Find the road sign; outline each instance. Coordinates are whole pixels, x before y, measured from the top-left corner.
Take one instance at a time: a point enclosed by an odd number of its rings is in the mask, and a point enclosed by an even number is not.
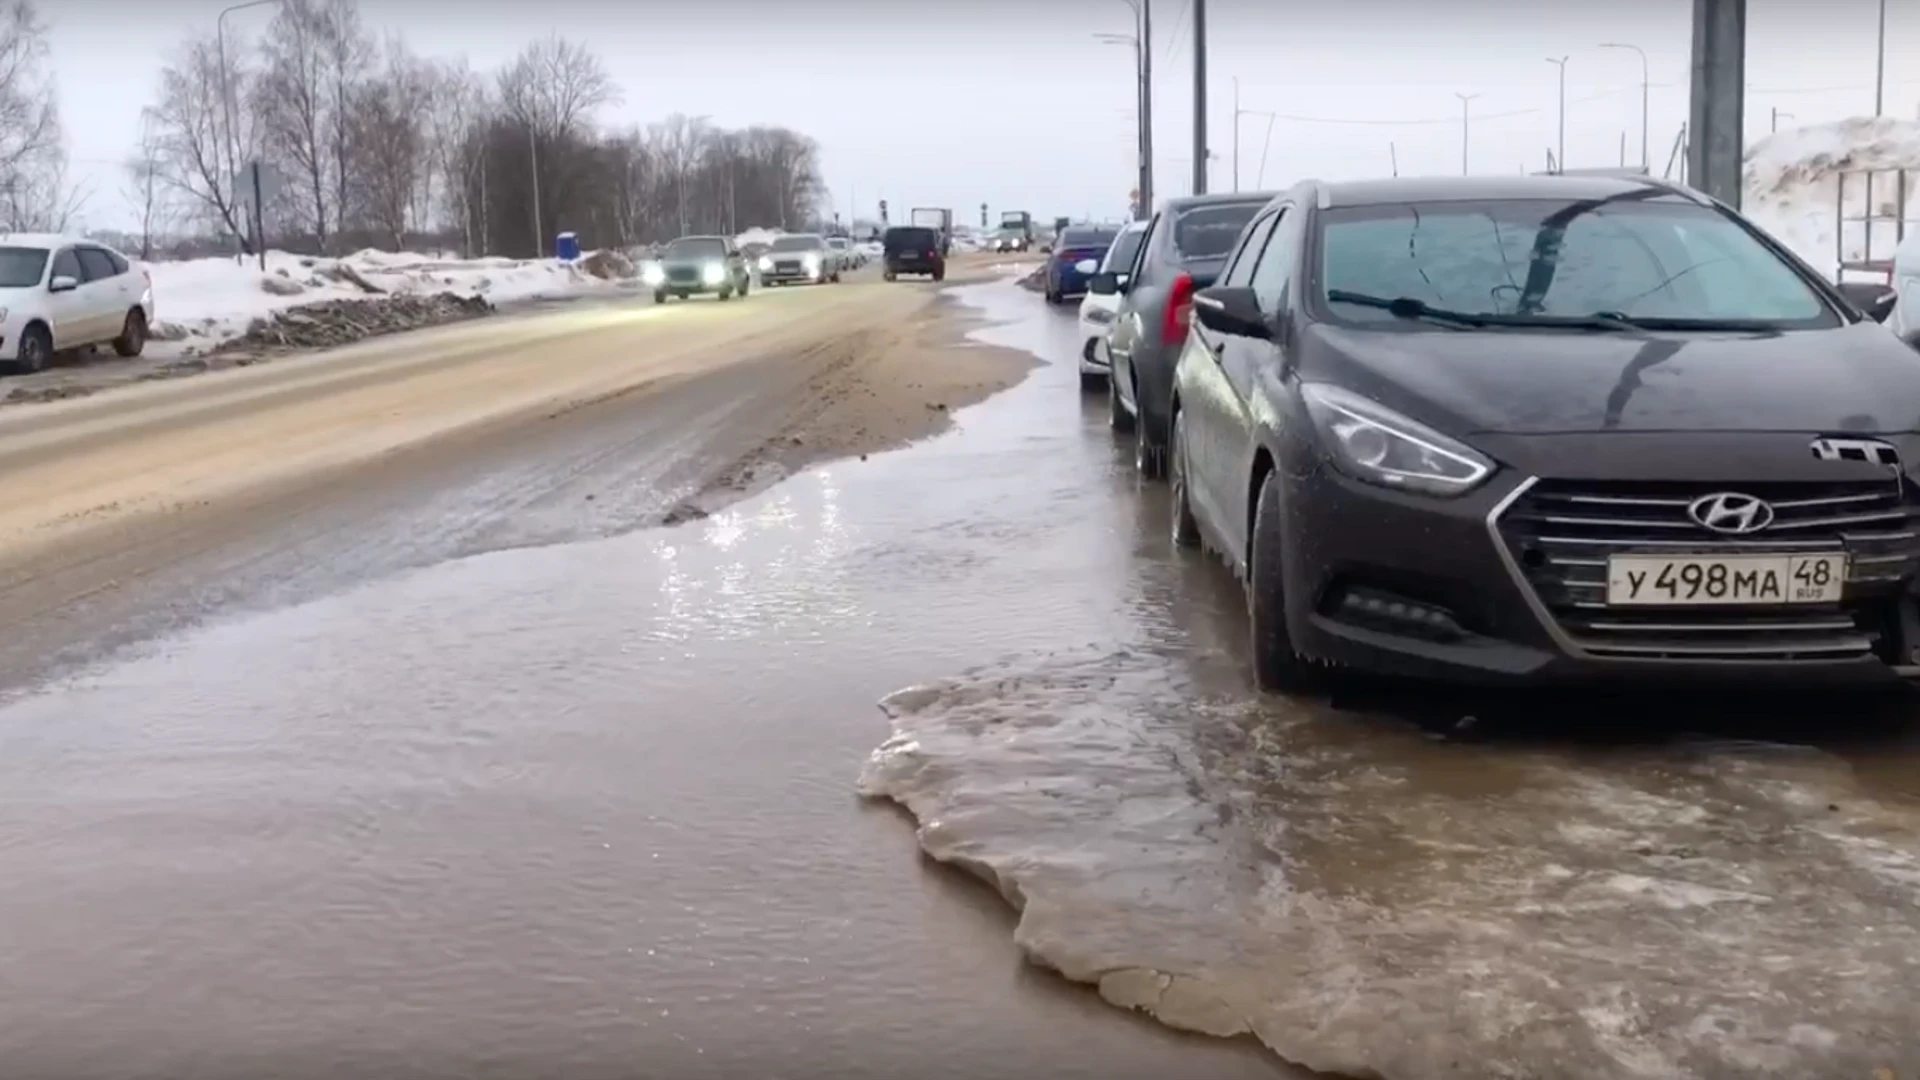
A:
[[[256,193],[262,206],[272,206],[285,189],[284,176],[272,165],[255,160],[245,165],[233,175],[231,188],[238,204],[251,210],[255,208]]]

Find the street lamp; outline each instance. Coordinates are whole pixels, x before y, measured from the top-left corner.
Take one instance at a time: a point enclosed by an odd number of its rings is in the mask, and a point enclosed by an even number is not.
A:
[[[231,182],[238,173],[238,147],[234,129],[232,92],[224,43],[224,20],[231,13],[250,8],[278,3],[282,0],[245,0],[221,10],[216,17],[216,39],[217,59],[220,69],[220,86],[223,115],[228,153],[227,171]],[[255,206],[255,214],[263,219],[263,209]],[[260,256],[264,270],[264,244]],[[255,236],[255,242],[260,244],[263,238]]]
[[[1546,58],[1546,62],[1554,64],[1559,68],[1558,123],[1558,145],[1556,161],[1556,171],[1564,172],[1566,167],[1565,156],[1566,82],[1566,67],[1569,57],[1564,56],[1560,58]]]
[[[1149,121],[1146,102],[1146,49],[1139,36],[1132,34],[1099,33],[1092,36],[1104,44],[1129,46],[1134,50],[1136,81],[1136,142],[1139,175],[1136,182],[1139,192],[1138,204],[1142,207],[1149,205],[1150,169],[1150,144],[1147,128]],[[1144,219],[1146,215],[1144,209],[1136,209],[1139,218]],[[1122,0],[1131,6],[1131,0]]]
[[[1236,102],[1233,119],[1233,191],[1239,191],[1241,170],[1239,165],[1240,149],[1240,122],[1243,116],[1262,116],[1267,118],[1267,126],[1262,151],[1260,168],[1256,178],[1255,191],[1263,186],[1264,170],[1273,129],[1277,114],[1269,111],[1245,109],[1238,107],[1238,83],[1235,79],[1235,96]]]
[[[1649,99],[1650,85],[1648,59],[1643,49],[1636,45],[1626,43],[1610,42],[1601,44],[1600,48],[1621,49],[1631,50],[1639,55],[1642,69],[1642,143],[1641,164],[1643,171],[1650,173],[1649,153],[1648,149]]]
[[[1469,158],[1468,154],[1470,123],[1470,102],[1480,96],[1479,94],[1467,94],[1456,92],[1455,96],[1462,102],[1462,175],[1468,175]]]

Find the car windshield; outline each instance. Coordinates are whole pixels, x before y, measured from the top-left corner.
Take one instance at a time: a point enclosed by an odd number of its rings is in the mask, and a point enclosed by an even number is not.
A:
[[[725,245],[721,239],[709,237],[690,237],[677,239],[668,245],[665,253],[670,257],[717,257],[725,254]]]
[[[1263,200],[1240,203],[1227,203],[1198,206],[1180,212],[1174,221],[1173,238],[1175,248],[1184,259],[1190,260],[1223,258],[1232,248],[1245,226],[1267,202]]]
[[[47,249],[26,247],[0,247],[0,288],[21,288],[39,286],[50,253]]]
[[[828,241],[829,246],[840,249],[849,247],[849,241],[839,238],[835,238]]]
[[[1103,271],[1114,272],[1131,266],[1145,234],[1145,229],[1130,229],[1118,234],[1110,248],[1102,266]]]
[[[1067,229],[1061,239],[1061,246],[1071,248],[1087,248],[1108,247],[1113,241],[1116,234],[1111,230],[1080,228]]]
[[[1663,193],[1658,198],[1457,202],[1336,209],[1324,214],[1321,239],[1322,289],[1387,299],[1409,298],[1448,312],[1493,316],[1582,317],[1603,314],[1655,320],[1756,322],[1784,326],[1835,326],[1834,314],[1801,276],[1736,220],[1711,207]],[[1340,318],[1368,324],[1395,319],[1388,310],[1338,301],[1334,308]]]
[[[772,242],[771,250],[777,252],[800,252],[817,250],[824,246],[822,239],[816,236],[804,235],[778,237]]]

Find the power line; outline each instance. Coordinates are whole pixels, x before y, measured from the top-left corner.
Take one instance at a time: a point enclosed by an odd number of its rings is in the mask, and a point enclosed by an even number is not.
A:
[[[1359,119],[1318,117],[1279,113],[1271,113],[1276,119],[1299,123],[1364,126],[1413,126],[1436,125],[1458,126],[1460,117],[1409,119]],[[1472,118],[1475,122],[1498,119],[1542,114],[1548,110],[1540,108],[1528,108],[1495,113],[1474,114]],[[1631,91],[1637,92],[1640,88],[1637,83],[1631,86],[1619,87],[1569,100],[1569,104],[1585,103]],[[1665,87],[1673,85],[1656,83],[1652,86]]]
[[[1179,44],[1183,32],[1187,27],[1187,20],[1191,10],[1191,0],[1183,0],[1183,6],[1180,13],[1176,18],[1172,26],[1171,32],[1168,36],[1167,45],[1163,55],[1163,61],[1170,59],[1175,49]]]

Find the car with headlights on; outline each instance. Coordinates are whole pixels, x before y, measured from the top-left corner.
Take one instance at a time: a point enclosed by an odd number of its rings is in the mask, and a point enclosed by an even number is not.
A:
[[[1173,368],[1185,340],[1192,295],[1213,282],[1245,225],[1276,194],[1249,192],[1181,197],[1166,200],[1149,220],[1148,231],[1131,266],[1095,274],[1088,284],[1089,294],[1121,298],[1107,340],[1111,371],[1108,381],[1110,425],[1117,434],[1134,437],[1136,468],[1143,477],[1156,480],[1164,474]]]
[[[1311,688],[1336,669],[1481,682],[1795,680],[1898,684],[1920,676],[1920,518],[1913,485],[1920,462],[1920,362],[1882,325],[1896,298],[1882,283],[1831,284],[1764,231],[1705,195],[1649,178],[1548,176],[1304,183],[1264,207],[1238,240],[1216,285],[1197,291],[1169,402],[1172,539],[1217,550],[1246,584],[1257,682],[1276,691]]]
[[[776,237],[758,263],[758,271],[763,285],[810,284],[839,281],[842,273],[840,258],[824,236],[817,234],[792,234]]]
[[[1106,339],[1120,305],[1118,293],[1096,294],[1089,292],[1082,300],[1079,310],[1079,334],[1081,342],[1078,361],[1082,389],[1089,391],[1104,389],[1110,367]],[[1147,222],[1133,222],[1123,227],[1115,236],[1103,259],[1096,266],[1091,259],[1084,261],[1078,269],[1090,278],[1100,272],[1114,273],[1117,281],[1124,283],[1126,269],[1132,265],[1147,228]]]
[[[751,274],[744,256],[732,238],[720,236],[686,236],[670,242],[657,259],[643,268],[643,282],[653,288],[655,303],[664,303],[670,295],[685,300],[695,294],[711,294],[721,301],[749,294],[751,287]]]

